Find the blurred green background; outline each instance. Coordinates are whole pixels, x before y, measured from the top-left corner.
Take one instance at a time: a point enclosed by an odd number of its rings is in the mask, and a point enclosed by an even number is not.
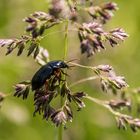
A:
[[[78,45],[78,40],[75,33],[71,33],[69,36],[69,49],[68,60],[75,58],[80,59],[81,63],[86,64],[88,63],[92,65],[103,64],[109,64],[113,66],[118,74],[125,76],[131,88],[140,86],[140,52],[140,11],[139,13],[140,5],[140,0],[114,0],[119,6],[119,10],[115,13],[115,17],[107,24],[107,28],[110,29],[114,27],[121,27],[125,29],[130,36],[126,41],[119,46],[113,49],[108,46],[106,51],[99,53],[91,59],[87,60],[86,61],[85,57],[80,55],[80,51]],[[32,113],[34,109],[32,103],[33,105],[32,94],[28,100],[23,101],[22,99],[18,99],[14,97],[10,96],[6,99],[0,112],[0,140],[52,140],[56,139],[57,129],[49,122],[48,124],[44,119],[43,121],[41,116],[32,117]],[[73,122],[68,125],[68,129],[64,131],[64,140],[127,140],[138,140],[140,137],[140,131],[136,134],[132,133],[129,128],[128,131],[118,130],[115,123],[114,117],[107,111],[103,108],[95,104],[86,101],[86,108],[79,112],[75,112]],[[47,4],[47,0],[0,0],[0,38],[10,38],[17,37],[23,34],[24,28],[25,30],[25,25],[22,21],[22,19],[35,11],[47,11],[48,6]],[[0,91],[8,94],[12,94],[13,90],[13,85],[21,81],[25,80],[30,79],[38,67],[38,66],[31,58],[27,58],[25,53],[22,57],[18,57],[14,54],[5,57],[5,49],[0,47]],[[41,45],[46,48],[47,48],[50,53],[50,59],[63,59],[63,53],[62,51],[64,43],[64,37],[61,33],[48,36],[43,40]],[[81,85],[73,89],[78,90],[84,90],[92,96],[96,97],[100,97],[102,93],[98,86],[99,82],[92,81]],[[71,71],[71,75],[70,80],[73,81],[81,77],[85,77],[90,75],[89,73],[84,71],[85,70],[80,70],[81,73],[79,75],[79,69],[75,69]],[[54,27],[50,32],[57,30],[63,30],[59,27]],[[104,0],[96,1],[98,4]],[[105,97],[109,95],[104,95]]]

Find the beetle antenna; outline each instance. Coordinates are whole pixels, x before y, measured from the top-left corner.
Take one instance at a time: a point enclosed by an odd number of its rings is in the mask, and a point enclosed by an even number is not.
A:
[[[68,61],[65,62],[68,63],[75,61],[80,59],[72,59]]]
[[[72,59],[68,61],[65,62],[68,63],[75,61],[80,59]],[[69,68],[74,67],[76,67],[74,65],[70,65]]]

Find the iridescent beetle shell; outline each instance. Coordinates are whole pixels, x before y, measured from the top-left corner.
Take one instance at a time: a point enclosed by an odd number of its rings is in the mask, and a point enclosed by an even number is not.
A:
[[[51,61],[47,63],[47,64],[43,66],[36,72],[31,81],[32,89],[32,90],[36,90],[40,88],[45,84],[46,80],[50,78],[54,73],[54,72],[56,69],[67,68],[69,67],[64,61],[60,60],[54,60],[56,61]]]

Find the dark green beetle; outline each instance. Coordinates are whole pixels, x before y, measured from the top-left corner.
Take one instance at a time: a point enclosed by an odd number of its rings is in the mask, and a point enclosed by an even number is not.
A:
[[[60,60],[54,60],[56,61],[51,61],[47,63],[47,64],[43,66],[36,72],[31,81],[32,89],[32,90],[36,90],[40,88],[45,84],[46,80],[50,78],[54,73],[57,69],[65,68],[69,68],[69,67],[64,61]]]

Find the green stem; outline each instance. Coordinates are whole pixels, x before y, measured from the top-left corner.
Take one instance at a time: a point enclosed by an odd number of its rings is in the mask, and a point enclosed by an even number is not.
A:
[[[65,31],[65,37],[64,41],[65,39],[64,44],[64,60],[65,60],[67,56],[68,44],[68,20],[66,20]],[[58,135],[58,140],[62,140],[63,138],[63,125],[61,125],[59,126]],[[61,95],[60,100],[60,104],[62,108],[63,105],[63,98]],[[66,77],[65,78],[65,74],[63,77],[64,81]]]
[[[83,83],[87,81],[89,81],[94,80],[100,77],[96,76],[93,76],[91,77],[85,78],[77,81],[70,85],[69,86],[70,88],[76,85]]]
[[[66,20],[65,32],[65,36],[64,47],[64,61],[66,59],[68,47],[68,26],[69,22],[70,21]]]
[[[108,101],[104,101],[91,97],[87,95],[85,98],[88,99],[93,102],[101,106],[102,106],[112,113],[115,117],[121,117],[129,119],[131,118],[131,116],[124,114],[121,113],[114,110],[108,105]],[[130,119],[129,122],[131,121]]]
[[[49,36],[58,34],[63,33],[66,31],[65,30],[59,31],[51,32],[39,38],[44,39]],[[74,32],[78,32],[78,30],[76,29],[68,29],[68,32],[73,31]]]
[[[58,129],[58,140],[63,140],[63,125],[61,124]],[[63,98],[64,97],[60,96],[60,102],[61,108],[63,105]]]
[[[99,73],[96,67],[91,66],[87,66],[75,63],[71,62],[68,63],[74,65],[72,66],[77,66],[78,67],[92,70],[98,75],[99,75]]]
[[[89,69],[93,71],[95,71],[93,72],[101,78],[102,78],[102,77],[96,67],[91,66],[87,66],[75,63],[71,62],[68,63],[71,64],[74,66],[76,66],[82,68]]]
[[[95,70],[96,68],[91,66],[87,66],[75,63],[71,62],[68,63],[71,64],[75,66],[87,69]]]
[[[62,140],[63,138],[63,127],[64,126],[60,125],[58,131],[58,140]]]

